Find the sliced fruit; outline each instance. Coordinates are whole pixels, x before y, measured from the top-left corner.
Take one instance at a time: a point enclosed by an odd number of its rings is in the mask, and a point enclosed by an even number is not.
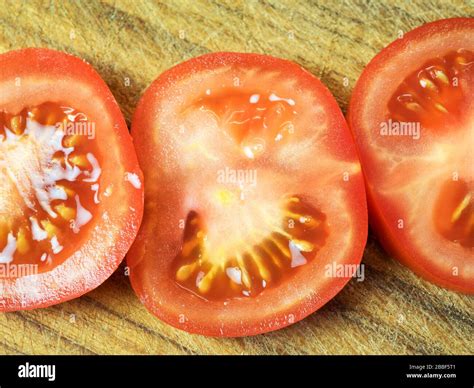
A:
[[[0,263],[2,267],[0,310],[6,311],[44,307],[77,297],[101,284],[117,267],[123,258],[139,227],[143,208],[143,189],[125,180],[123,175],[132,174],[141,182],[141,174],[131,139],[120,111],[108,88],[100,77],[88,64],[70,55],[47,49],[25,49],[0,55]],[[115,188],[113,196],[100,196],[111,186]]]
[[[146,181],[146,213],[139,235],[128,256],[132,284],[140,299],[158,317],[181,329],[206,335],[227,336],[251,335],[281,328],[299,320],[316,310],[337,294],[350,278],[328,275],[327,267],[333,265],[356,265],[360,262],[366,239],[367,227],[365,196],[360,168],[349,132],[337,104],[327,89],[311,74],[291,62],[262,55],[227,53],[216,53],[192,59],[162,74],[145,93],[134,115],[132,133]]]
[[[472,200],[474,193],[474,163],[472,151],[474,140],[474,19],[456,18],[429,23],[410,32],[384,49],[369,63],[357,83],[350,103],[349,122],[358,146],[365,177],[372,223],[379,238],[389,252],[420,275],[441,286],[468,293],[474,293],[474,209]]]

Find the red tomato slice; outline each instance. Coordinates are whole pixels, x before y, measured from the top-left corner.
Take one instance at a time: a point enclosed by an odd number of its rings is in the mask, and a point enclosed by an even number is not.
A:
[[[381,51],[367,66],[356,85],[350,104],[349,122],[359,149],[365,177],[373,226],[386,249],[420,275],[441,286],[469,293],[474,292],[474,207],[473,203],[474,175],[472,152],[474,144],[474,19],[458,18],[438,21],[413,30]]]
[[[318,79],[294,63],[262,55],[230,53],[215,53],[192,59],[165,72],[148,89],[139,103],[132,124],[132,132],[145,178],[145,217],[138,236],[128,256],[132,285],[143,303],[159,318],[183,330],[212,336],[240,336],[256,334],[282,328],[309,315],[335,296],[351,278],[340,269],[356,267],[360,262],[366,240],[367,224],[365,195],[360,167],[348,128],[334,98]]]
[[[96,287],[106,280],[119,265],[137,233],[143,212],[143,195],[142,178],[132,141],[120,110],[109,89],[94,69],[82,60],[67,54],[47,49],[25,49],[0,55],[0,310],[6,311],[44,307],[77,297]]]

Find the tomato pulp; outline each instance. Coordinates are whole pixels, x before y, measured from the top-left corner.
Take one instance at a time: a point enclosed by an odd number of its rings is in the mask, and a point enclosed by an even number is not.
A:
[[[71,55],[47,49],[25,49],[0,55],[0,310],[6,311],[44,307],[77,297],[98,286],[117,268],[137,233],[143,212],[143,197],[142,176],[130,136],[119,108],[106,84],[90,65]]]
[[[240,336],[256,334],[281,328],[299,320],[318,309],[337,294],[349,280],[352,275],[330,272],[334,266],[356,266],[360,263],[367,233],[367,219],[364,186],[354,145],[342,114],[330,92],[312,75],[292,62],[258,54],[215,53],[192,59],[165,72],[148,88],[137,107],[132,124],[132,133],[145,179],[145,216],[138,236],[127,257],[133,288],[147,308],[163,320],[183,330],[213,336]]]

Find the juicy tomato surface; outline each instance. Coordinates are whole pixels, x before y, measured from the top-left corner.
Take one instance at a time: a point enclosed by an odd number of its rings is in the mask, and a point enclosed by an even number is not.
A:
[[[474,168],[473,158],[474,136],[474,19],[456,18],[429,23],[410,32],[384,49],[369,63],[357,83],[351,99],[348,118],[359,152],[366,183],[371,223],[386,249],[421,276],[441,286],[468,293],[474,292],[474,258],[473,254],[474,236]]]
[[[140,299],[152,313],[175,327],[191,332],[215,336],[246,336],[279,329],[303,318],[321,307],[341,290],[353,274],[347,271],[360,263],[367,236],[367,212],[363,179],[354,144],[341,111],[329,91],[318,79],[294,63],[264,55],[231,53],[214,53],[192,59],[165,72],[146,90],[133,117],[132,133],[145,179],[145,215],[139,234],[127,257],[132,284]]]
[[[137,233],[143,213],[143,179],[131,138],[120,110],[108,87],[94,69],[82,60],[71,55],[47,49],[26,49],[0,54],[0,310],[6,311],[44,307],[77,297],[96,287],[106,280],[119,265]]]

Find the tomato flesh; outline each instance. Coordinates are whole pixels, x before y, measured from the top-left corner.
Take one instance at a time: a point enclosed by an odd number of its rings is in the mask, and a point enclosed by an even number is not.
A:
[[[31,48],[0,54],[0,311],[11,311],[46,307],[78,297],[95,288],[108,278],[121,262],[137,233],[143,212],[143,191],[142,178],[132,141],[119,108],[106,84],[93,68],[84,61],[71,55],[52,50]]]
[[[245,215],[252,225],[250,233],[238,227],[233,231],[237,238],[230,236],[224,241],[220,240],[218,244],[212,244],[206,232],[205,222],[194,210],[188,215],[184,233],[182,250],[175,260],[174,268],[176,281],[181,286],[207,299],[226,299],[234,297],[251,297],[257,295],[266,288],[275,286],[291,274],[291,269],[303,265],[315,256],[319,245],[323,245],[327,233],[326,216],[296,195],[281,199],[280,209],[275,212],[262,212],[260,206],[244,210],[253,214]],[[184,109],[183,114],[189,114],[191,109],[203,111],[215,118],[218,126],[232,139],[240,150],[243,159],[254,160],[264,156],[266,145],[271,142],[282,143],[288,140],[294,130],[293,117],[298,114],[294,99],[278,96],[274,93],[241,92],[237,89],[225,88],[217,91],[207,89],[204,95]],[[231,206],[241,212],[250,190],[246,187],[245,176],[235,177],[238,187],[234,188],[224,184],[225,177],[221,176],[221,183],[210,189],[215,195],[214,199],[221,212],[227,212]],[[257,170],[253,170],[255,180],[250,186],[257,185]],[[252,175],[252,171],[243,171],[241,175]]]
[[[452,127],[457,124],[461,124],[458,120],[463,117],[467,102],[465,93],[459,85],[459,78],[464,77],[466,72],[472,71],[474,63],[474,52],[463,48],[452,51],[441,57],[437,57],[430,60],[406,78],[398,88],[388,103],[388,108],[391,118],[398,121],[418,121],[425,128],[436,130],[447,126]]]
[[[281,141],[294,131],[293,117],[297,115],[294,99],[281,97],[273,93],[264,95],[258,93],[240,92],[234,89],[224,89],[216,95],[208,88],[205,96],[197,100],[193,107],[209,112],[217,118],[219,126],[235,138],[237,144],[241,146],[247,157],[252,159],[262,153],[265,146],[265,138],[273,137],[277,141]]]
[[[26,108],[16,116],[4,111],[0,119],[0,150],[5,167],[2,173],[5,191],[10,195],[2,194],[3,201],[14,203],[20,214],[11,213],[0,215],[0,259],[2,263],[19,264],[38,264],[38,272],[50,270],[62,262],[75,250],[76,245],[87,233],[99,202],[97,193],[100,188],[100,163],[98,159],[99,153],[92,140],[87,138],[87,132],[75,131],[74,123],[80,123],[82,128],[87,129],[87,116],[69,107],[63,107],[53,103],[45,103],[38,107]],[[68,136],[68,128],[73,129]]]
[[[140,233],[127,258],[132,286],[145,305],[160,318],[181,329],[206,335],[229,336],[251,335],[281,328],[304,318],[332,298],[349,281],[348,277],[327,276],[324,269],[329,265],[358,265],[366,238],[366,209],[360,167],[342,115],[333,97],[317,79],[291,62],[255,54],[217,53],[193,59],[165,72],[146,91],[134,114],[132,133],[145,176],[146,210]]]
[[[462,292],[474,293],[474,263],[472,256],[474,225],[474,175],[472,155],[473,145],[474,105],[474,23],[472,19],[456,18],[429,23],[406,34],[403,39],[394,42],[377,55],[365,69],[354,90],[349,111],[349,122],[358,146],[365,177],[372,225],[379,238],[388,251],[423,277],[439,285]]]
[[[474,52],[461,48],[430,60],[406,78],[398,88],[388,103],[389,118],[399,122],[418,122],[425,131],[431,131],[431,136],[435,135],[441,131],[458,131],[468,126],[471,119],[468,115],[470,99],[466,91],[459,85],[462,79],[471,79],[474,72]],[[473,181],[468,183],[462,179],[449,179],[444,182],[439,190],[437,202],[433,209],[433,218],[437,231],[445,238],[468,248],[473,248],[474,221],[473,194]]]
[[[445,182],[440,189],[433,213],[434,222],[437,230],[441,236],[468,249],[474,248],[474,202],[473,198],[474,190],[472,181],[469,185],[465,180],[450,181]]]
[[[226,299],[236,297],[254,297],[265,289],[276,286],[287,278],[297,268],[303,266],[315,257],[319,248],[324,245],[328,231],[325,215],[295,195],[282,201],[280,223],[265,219],[266,214],[261,215],[261,222],[270,221],[268,232],[262,232],[256,228],[251,235],[234,243],[225,240],[220,246],[208,248],[206,233],[198,214],[193,212],[188,215],[184,235],[182,250],[175,260],[174,267],[177,284],[207,299]]]

